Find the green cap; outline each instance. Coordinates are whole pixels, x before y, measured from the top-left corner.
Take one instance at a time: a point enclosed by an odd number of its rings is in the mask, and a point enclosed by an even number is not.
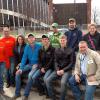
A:
[[[58,27],[58,23],[54,23],[50,26],[57,28]]]

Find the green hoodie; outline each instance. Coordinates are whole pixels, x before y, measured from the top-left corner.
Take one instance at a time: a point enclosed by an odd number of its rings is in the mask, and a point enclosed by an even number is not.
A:
[[[57,33],[52,33],[54,34],[50,35],[49,40],[50,38],[50,42],[53,47],[58,48],[60,47],[60,42],[59,41],[61,33],[59,32]]]

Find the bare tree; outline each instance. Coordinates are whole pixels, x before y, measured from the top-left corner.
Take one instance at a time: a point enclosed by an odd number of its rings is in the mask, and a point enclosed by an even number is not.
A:
[[[99,19],[100,21],[100,10],[95,6],[92,11],[92,22],[97,23],[95,24],[100,24],[99,21],[100,23]]]

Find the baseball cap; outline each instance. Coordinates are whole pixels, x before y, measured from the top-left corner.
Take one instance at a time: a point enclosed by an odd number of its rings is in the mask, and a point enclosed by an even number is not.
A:
[[[49,38],[47,34],[43,34],[42,37],[43,38]]]
[[[28,37],[32,36],[34,37],[33,33],[29,33],[27,37],[30,38]]]
[[[75,18],[69,18],[69,22],[76,22]]]
[[[54,23],[50,26],[57,28],[58,27],[58,23]]]

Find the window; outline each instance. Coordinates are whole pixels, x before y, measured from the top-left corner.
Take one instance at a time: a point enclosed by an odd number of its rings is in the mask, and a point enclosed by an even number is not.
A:
[[[14,17],[15,22],[15,26],[18,26],[18,17]]]
[[[0,12],[0,26],[3,22],[2,21],[2,14]]]
[[[17,0],[13,0],[14,5],[13,3],[14,7],[14,12],[17,12]]]
[[[13,26],[13,16],[10,15],[9,17],[10,25]]]
[[[22,4],[21,0],[18,0],[18,3],[19,13],[22,13]]]
[[[19,17],[20,26],[23,26],[23,20],[20,18]]]
[[[2,8],[1,1],[1,0],[0,1],[0,10]]]
[[[3,2],[3,9],[7,9],[7,0],[2,0]]]
[[[8,0],[8,9],[12,11],[12,0]]]

